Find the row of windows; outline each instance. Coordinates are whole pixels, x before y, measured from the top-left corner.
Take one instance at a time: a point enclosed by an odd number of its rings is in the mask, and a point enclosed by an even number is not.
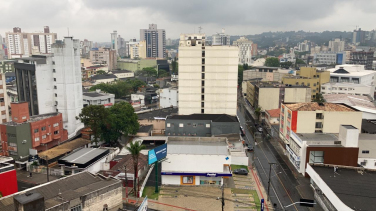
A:
[[[44,127],[41,127],[41,131],[45,131],[46,130],[46,126],[42,126]],[[34,129],[34,133],[38,133],[39,132],[39,128],[35,128],[37,129]],[[59,123],[55,123],[54,122],[53,127],[55,127],[59,126]],[[50,124],[49,127],[51,126]]]
[[[200,123],[196,124],[198,123],[187,123],[186,126],[190,126],[195,127],[200,126],[204,126],[204,124]],[[172,123],[167,123],[167,127],[172,127],[175,125]],[[179,123],[179,127],[182,128],[184,127],[184,123]],[[210,124],[206,124],[205,126],[206,128],[210,128]]]
[[[37,142],[41,139],[38,137],[37,136],[34,140],[36,141],[34,142]],[[42,140],[46,139],[47,137],[47,135],[42,135]],[[57,130],[55,131],[54,132],[55,135],[59,134],[59,130]]]

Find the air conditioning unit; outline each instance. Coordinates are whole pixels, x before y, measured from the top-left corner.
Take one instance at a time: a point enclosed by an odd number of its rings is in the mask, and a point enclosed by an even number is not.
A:
[[[26,140],[24,140],[23,139],[22,144],[24,144],[28,141]]]
[[[47,133],[47,135],[52,135],[49,133]]]

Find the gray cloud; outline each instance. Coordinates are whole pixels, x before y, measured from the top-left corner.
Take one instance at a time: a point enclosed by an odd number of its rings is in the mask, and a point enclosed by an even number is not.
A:
[[[79,39],[87,38],[96,41],[109,41],[111,31],[116,30],[125,38],[139,38],[139,29],[147,27],[149,23],[157,23],[159,28],[166,29],[167,37],[177,38],[180,33],[192,32],[202,25],[205,33],[211,34],[225,27],[228,34],[253,34],[265,31],[273,31],[308,30],[312,31],[335,30],[348,31],[353,30],[356,24],[367,30],[374,29],[373,21],[376,17],[376,13],[372,10],[376,7],[376,2],[371,0],[366,1],[338,0],[318,0],[314,1],[290,0],[281,1],[271,0],[240,0],[236,1],[222,0],[193,0],[189,1],[165,0],[140,0],[136,1],[126,0],[62,0],[58,1],[44,0],[19,0],[17,1],[8,1],[0,3],[0,21],[0,32],[4,37],[4,32],[11,31],[14,26],[19,26],[25,31],[41,31],[45,25],[49,25],[52,31],[57,33],[60,38],[67,34],[67,26],[72,34]]]

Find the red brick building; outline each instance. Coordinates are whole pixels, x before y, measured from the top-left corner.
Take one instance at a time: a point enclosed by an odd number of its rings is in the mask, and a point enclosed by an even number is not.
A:
[[[0,124],[0,133],[2,142],[1,145],[0,155],[12,156],[16,160],[23,160],[29,156],[29,149],[34,149],[41,152],[51,148],[67,140],[68,138],[67,130],[63,129],[62,114],[60,113],[54,113],[32,116],[29,115],[28,102],[11,103],[12,115],[12,121]]]

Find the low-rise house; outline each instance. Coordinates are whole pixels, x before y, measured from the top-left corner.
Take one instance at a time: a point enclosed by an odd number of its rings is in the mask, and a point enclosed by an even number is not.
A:
[[[265,113],[265,121],[269,128],[271,128],[273,124],[274,125],[279,125],[280,109],[274,109],[270,110],[266,110]]]
[[[153,125],[152,133],[155,134],[165,134],[165,129],[166,123],[165,123],[168,116],[172,115],[176,115],[178,113],[178,109],[176,107],[174,108],[169,107],[169,108],[160,109],[152,110],[146,110],[137,112],[138,117],[138,121],[140,125]]]
[[[0,198],[0,210],[8,211],[21,210],[80,210],[84,211],[95,210],[117,210],[123,207],[121,180],[113,178],[106,178],[100,175],[94,175],[87,172],[83,172],[66,177],[19,192],[9,196]]]
[[[111,83],[117,80],[117,79],[116,75],[112,74],[97,74],[93,76],[89,79],[93,82],[93,85],[96,85],[102,83]]]
[[[115,96],[114,94],[102,92],[100,89],[95,90],[97,91],[87,92],[83,92],[83,102],[84,106],[91,105],[104,105],[105,107],[109,107],[115,104]]]
[[[169,162],[163,162],[162,165],[161,175],[162,185],[180,185],[184,186],[207,185],[219,186],[223,184],[223,178],[231,177],[232,175],[230,168],[231,160],[229,154],[228,145],[225,138],[215,137],[215,138],[173,137],[169,137],[167,144],[168,145],[167,158]]]
[[[134,72],[128,70],[124,70],[116,69],[117,70],[113,70],[111,71],[113,75],[115,75],[118,79],[122,79],[133,78],[134,76]]]

